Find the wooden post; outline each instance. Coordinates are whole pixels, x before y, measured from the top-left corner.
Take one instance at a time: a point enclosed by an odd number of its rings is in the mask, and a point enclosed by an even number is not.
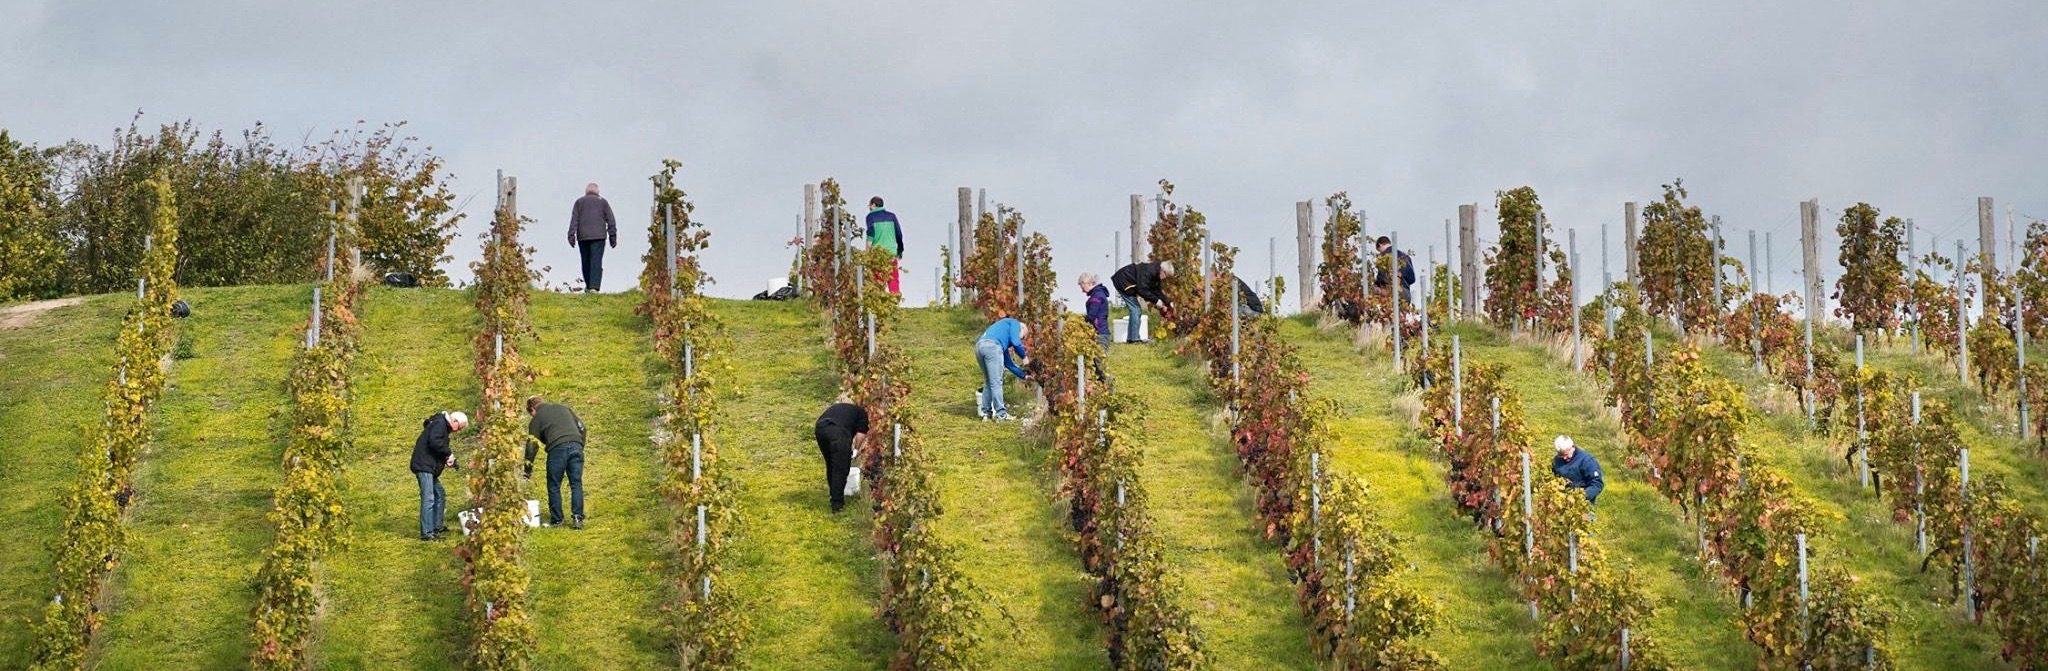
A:
[[[1631,201],[1624,203],[1624,242],[1626,277],[1628,281],[1639,289],[1641,288],[1637,258],[1638,238],[1637,204]]]
[[[1403,369],[1403,327],[1401,317],[1403,283],[1400,266],[1401,251],[1398,245],[1398,232],[1390,230],[1389,235],[1390,240],[1389,255],[1391,269],[1389,273],[1390,325],[1392,332],[1394,372],[1398,375]]]
[[[667,204],[663,209],[663,221],[665,260],[670,297],[675,297],[679,292],[679,287],[676,276],[677,268],[677,253],[676,240],[673,217],[673,204]]]
[[[1973,530],[1969,516],[1965,515],[1962,519],[1962,542],[1964,595],[1968,614],[1974,621],[1978,616],[1977,602],[1974,592]],[[1960,482],[1960,494],[1966,508],[1970,479],[1970,468],[1969,449],[1963,446],[1959,452]]]
[[[1233,385],[1240,380],[1240,365],[1239,360],[1241,329],[1241,316],[1238,307],[1242,298],[1239,294],[1239,289],[1236,282],[1231,281],[1231,303],[1223,308],[1229,313],[1231,322],[1231,336],[1229,353],[1232,379]]]
[[[1802,244],[1803,264],[1808,321],[1824,319],[1826,307],[1825,286],[1819,259],[1818,200],[1813,199],[1801,202],[1799,211],[1802,230]]]
[[[1725,302],[1723,296],[1720,258],[1723,241],[1721,233],[1721,216],[1713,215],[1710,221],[1711,237],[1710,241],[1709,268],[1712,277],[1711,290],[1711,302],[1713,321],[1720,322],[1720,312]]]
[[[1955,291],[1957,299],[1956,320],[1956,328],[1958,332],[1958,366],[1960,378],[1967,385],[1970,375],[1970,351],[1967,339],[1969,328],[1967,316],[1968,298],[1964,293],[1964,265],[1963,260],[1964,246],[1961,240],[1956,241]]]
[[[351,239],[350,250],[351,258],[350,271],[356,271],[361,268],[360,208],[362,199],[366,194],[366,187],[362,177],[350,177],[346,182],[345,188],[348,195],[348,201],[345,211],[344,220]]]
[[[1277,272],[1277,236],[1269,236],[1268,272],[1266,276],[1265,286],[1267,294],[1267,310],[1277,316],[1279,309],[1275,295]]]
[[[325,267],[325,281],[332,282],[334,278],[336,247],[338,203],[330,199],[329,224],[329,235],[326,242]]]
[[[1914,219],[1908,218],[1906,222],[1907,268],[1907,277],[1909,283],[1917,280],[1918,270],[1918,258],[1916,248],[1916,224]],[[1914,311],[1911,327],[1911,351],[1918,354],[1922,348],[1921,329],[1921,321],[1924,316],[1916,307]]]
[[[1311,201],[1299,201],[1295,203],[1297,236],[1298,276],[1297,294],[1300,310],[1305,313],[1314,310],[1320,303],[1320,288],[1316,282],[1316,271],[1318,263],[1316,232],[1313,223],[1313,205]]]
[[[805,183],[803,187],[804,206],[803,223],[803,246],[808,246],[818,232],[819,202],[819,188],[817,184]]]
[[[1860,448],[1858,452],[1859,460],[1859,482],[1862,487],[1870,487],[1870,476],[1868,459],[1869,455],[1866,420],[1867,398],[1866,393],[1859,381],[1857,396],[1857,437]],[[1865,334],[1858,332],[1856,336],[1856,369],[1860,375],[1865,370]]]
[[[1129,199],[1130,223],[1130,263],[1137,263],[1143,262],[1148,260],[1145,247],[1146,243],[1143,198],[1140,194],[1130,194]]]
[[[2030,429],[2029,422],[2029,406],[2027,398],[2028,389],[2026,371],[2027,334],[2024,297],[2016,299],[2015,310],[2015,329],[2017,349],[2018,375],[2017,388],[2019,431],[2022,440],[2029,438]],[[2017,270],[2018,259],[2012,260]]]
[[[1572,365],[1574,372],[1583,370],[1581,320],[1579,305],[1579,288],[1584,274],[1576,248],[1576,228],[1567,230],[1567,249],[1568,269],[1571,274],[1569,305],[1572,323]]]
[[[322,318],[322,297],[321,287],[315,286],[312,293],[312,313],[306,339],[306,348],[311,349],[320,346]]]
[[[1995,223],[1994,201],[1992,197],[1986,196],[1977,198],[1977,204],[1980,234],[1980,248],[1984,267],[1983,286],[1988,287],[1994,283],[1997,266],[1996,256],[1997,242]]]
[[[963,186],[956,189],[957,231],[955,235],[957,243],[955,251],[957,259],[955,266],[956,274],[964,267],[965,259],[973,252],[976,222],[972,205],[972,188]]]
[[[1460,252],[1461,314],[1472,315],[1478,313],[1479,255],[1476,218],[1477,204],[1467,204],[1458,206]]]
[[[1453,405],[1454,413],[1454,428],[1457,434],[1462,436],[1462,358],[1461,335],[1453,334],[1453,345],[1454,401]]]
[[[1762,306],[1760,301],[1752,312],[1752,328],[1751,332],[1752,350],[1755,370],[1760,374],[1765,373],[1764,365],[1761,355],[1761,317],[1760,310]],[[1753,295],[1760,293],[1757,282],[1758,252],[1756,231],[1751,229],[1748,236],[1749,250],[1749,264],[1746,269],[1749,292]]]
[[[1444,221],[1444,272],[1449,276],[1455,277],[1453,257],[1456,247],[1454,243],[1452,223],[1447,217]],[[1446,301],[1446,312],[1445,319],[1446,323],[1455,322],[1458,313],[1455,304],[1456,298],[1447,294]],[[1434,255],[1432,251],[1432,266],[1435,262]]]
[[[1547,259],[1544,230],[1547,219],[1544,212],[1539,209],[1535,216],[1534,230],[1535,270],[1533,285],[1539,294],[1543,292],[1545,287],[1545,271]]]
[[[1774,264],[1775,248],[1773,242],[1773,233],[1765,230],[1764,239],[1765,254],[1764,259],[1764,291],[1768,294],[1774,294]]]
[[[1925,488],[1923,475],[1916,470],[1914,487],[1915,495],[1916,537],[1916,551],[1924,557],[1927,552],[1925,527],[1926,521],[1923,501]],[[1920,424],[1922,404],[1920,392],[1916,390],[1911,393],[1911,423],[1916,427]],[[1913,453],[1918,454],[1920,446],[1916,437],[1913,446]]]
[[[1603,283],[1600,293],[1604,295],[1611,284],[1611,273],[1609,261],[1609,249],[1610,245],[1608,225],[1603,222],[1600,226],[1600,239],[1601,249],[1600,254]]]

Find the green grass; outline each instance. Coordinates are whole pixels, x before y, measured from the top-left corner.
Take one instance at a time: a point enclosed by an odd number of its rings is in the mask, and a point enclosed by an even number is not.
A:
[[[440,669],[454,667],[463,645],[461,563],[453,553],[454,540],[429,543],[418,540],[418,489],[409,468],[412,446],[427,416],[446,409],[474,409],[478,397],[470,338],[477,324],[468,293],[450,290],[370,288],[362,308],[364,353],[356,362],[353,410],[354,449],[344,460],[342,495],[351,523],[345,546],[323,562],[321,582],[327,601],[312,650],[318,665],[328,669]],[[451,518],[469,503],[464,471],[449,471],[442,476]],[[464,433],[454,441],[458,454],[467,456],[474,433]]]
[[[541,372],[530,390],[549,401],[568,404],[587,425],[584,479],[588,525],[580,531],[566,527],[534,529],[527,536],[527,553],[539,638],[536,668],[655,668],[669,663],[669,631],[657,615],[674,591],[668,585],[667,521],[671,513],[658,490],[661,459],[652,446],[651,432],[658,410],[657,387],[669,372],[654,351],[650,322],[632,312],[641,299],[639,293],[586,295],[537,292],[532,296],[530,317],[540,342],[523,344],[521,354]],[[547,519],[546,453],[537,454],[527,497],[540,501]],[[564,519],[569,515],[570,489],[566,481],[561,488]]]
[[[957,544],[964,574],[992,597],[991,626],[987,630],[992,661],[1004,669],[1095,669],[1107,664],[1104,633],[1090,602],[1092,586],[1066,533],[1064,507],[1055,501],[1052,469],[1046,447],[1013,424],[979,422],[975,415],[973,391],[981,384],[971,347],[983,327],[965,310],[905,310],[896,339],[910,365],[911,403],[921,410],[919,430],[936,466],[944,514],[935,525],[942,535]],[[1034,403],[1024,402],[1027,387],[1012,385],[1007,392],[1012,414],[1027,417]]]
[[[1807,435],[1803,413],[1776,415],[1759,412],[1743,438],[1763,457],[1782,470],[1797,488],[1814,499],[1826,519],[1819,537],[1810,541],[1822,561],[1839,561],[1898,616],[1890,632],[1891,647],[1903,668],[1999,668],[1997,635],[1989,628],[1968,623],[1959,605],[1948,602],[1943,578],[1919,570],[1921,561],[1915,549],[1912,524],[1893,523],[1889,508],[1859,484],[1857,475],[1825,439]],[[1754,373],[1750,357],[1713,346],[1702,347],[1705,361],[1746,388],[1755,407],[1774,383]]]
[[[753,632],[746,649],[747,662],[756,669],[883,669],[896,641],[873,612],[879,599],[879,571],[869,533],[873,519],[864,498],[853,499],[841,515],[829,513],[822,463],[811,431],[817,417],[835,398],[837,378],[829,358],[824,324],[809,302],[719,301],[711,306],[728,327],[732,341],[729,356],[739,389],[721,392],[724,421],[716,436],[723,462],[737,483],[742,523],[728,574],[731,588],[746,596]]]
[[[0,443],[0,516],[8,521],[0,527],[0,669],[26,668],[30,660],[30,623],[38,619],[54,588],[52,545],[60,533],[64,512],[62,500],[75,481],[77,452],[85,443],[83,428],[102,417],[101,388],[114,372],[114,334],[126,309],[133,303],[132,294],[93,296],[81,304],[49,310],[20,328],[0,328],[0,396],[0,427],[4,427],[8,438]]]
[[[1444,482],[1444,469],[1433,446],[1416,436],[1390,402],[1399,393],[1400,381],[1382,356],[1362,356],[1352,349],[1349,328],[1322,332],[1300,318],[1282,322],[1282,333],[1311,373],[1310,394],[1335,403],[1331,473],[1361,479],[1370,485],[1378,519],[1403,540],[1402,552],[1417,568],[1404,579],[1440,605],[1439,625],[1424,645],[1443,654],[1450,668],[1543,668],[1549,665],[1535,655],[1536,629],[1505,575],[1489,561],[1486,534],[1456,512]]]
[[[235,668],[247,663],[256,571],[274,534],[266,515],[281,474],[277,466],[289,404],[284,382],[310,310],[310,285],[281,287],[237,287],[190,293],[195,312],[178,327],[194,341],[196,357],[176,362],[157,412],[155,436],[139,463],[136,480],[137,500],[127,516],[128,542],[125,559],[111,580],[109,617],[99,637],[101,667],[112,669],[177,668]]]
[[[1252,492],[1237,475],[1238,460],[1221,427],[1212,428],[1211,417],[1221,411],[1199,369],[1165,345],[1112,347],[1109,369],[1119,391],[1130,394],[1143,409],[1143,458],[1139,471],[1169,564],[1185,578],[1190,606],[1217,668],[1313,668],[1317,661],[1310,647],[1308,628],[1287,575],[1280,547],[1264,539],[1264,527],[1258,524]]]
[[[1698,668],[1753,668],[1761,651],[1742,636],[1736,599],[1718,578],[1718,569],[1708,570],[1697,558],[1696,526],[1648,483],[1646,474],[1630,466],[1627,444],[1613,413],[1604,403],[1599,383],[1560,364],[1546,347],[1532,345],[1512,346],[1501,333],[1472,323],[1453,330],[1461,336],[1467,365],[1484,362],[1508,365],[1507,381],[1521,393],[1530,430],[1532,467],[1540,473],[1548,469],[1550,438],[1566,434],[1599,459],[1608,477],[1597,509],[1596,528],[1609,555],[1631,565],[1656,608],[1650,630],[1674,657]]]

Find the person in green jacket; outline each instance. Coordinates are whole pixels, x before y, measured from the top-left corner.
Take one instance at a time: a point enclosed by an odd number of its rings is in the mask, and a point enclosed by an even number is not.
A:
[[[869,199],[870,212],[866,217],[866,235],[869,246],[886,249],[892,257],[892,269],[887,285],[889,291],[900,296],[900,262],[904,249],[901,227],[895,215],[883,208],[883,198],[876,196]]]
[[[570,484],[573,527],[580,530],[584,525],[583,451],[586,438],[586,426],[567,405],[546,403],[538,395],[527,398],[527,407],[531,418],[527,429],[531,438],[525,450],[525,475],[530,478],[537,451],[544,446],[547,452],[546,474],[549,508],[548,526],[555,527],[563,523],[560,489],[565,476]]]

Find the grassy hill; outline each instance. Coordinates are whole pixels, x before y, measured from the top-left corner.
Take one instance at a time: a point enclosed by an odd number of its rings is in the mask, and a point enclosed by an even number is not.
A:
[[[194,290],[149,451],[142,458],[126,553],[107,590],[108,618],[92,657],[99,669],[239,668],[249,656],[247,632],[283,436],[284,380],[306,310],[309,285]],[[874,614],[880,586],[866,506],[828,513],[810,424],[836,394],[823,323],[808,303],[719,302],[736,384],[720,391],[726,414],[717,436],[739,490],[742,524],[730,576],[752,616],[751,666],[762,669],[882,669],[895,641]],[[669,595],[666,517],[652,435],[662,374],[647,321],[632,312],[638,296],[534,294],[535,341],[521,348],[541,372],[534,393],[573,405],[589,425],[587,530],[539,529],[528,535],[541,668],[657,668],[674,664],[661,605]],[[463,644],[461,566],[451,543],[416,540],[416,487],[406,469],[414,436],[429,413],[476,404],[469,337],[476,326],[469,295],[459,291],[374,289],[365,296],[363,346],[354,383],[354,448],[346,461],[347,544],[322,564],[323,610],[313,651],[321,669],[436,669],[456,667]],[[939,531],[959,543],[967,576],[989,596],[991,658],[1003,669],[1100,669],[1108,664],[1091,581],[1077,559],[1043,439],[1019,425],[976,422],[971,405],[976,376],[969,348],[981,325],[963,310],[908,310],[900,330],[946,510]],[[1261,534],[1205,384],[1193,365],[1160,347],[1117,347],[1108,369],[1145,407],[1143,473],[1170,561],[1187,580],[1189,604],[1219,669],[1315,667],[1279,551]],[[1282,329],[1313,373],[1312,393],[1336,404],[1337,470],[1369,481],[1382,518],[1406,543],[1416,570],[1406,578],[1443,606],[1442,624],[1428,643],[1457,668],[1536,668],[1535,631],[1506,576],[1487,560],[1486,537],[1450,506],[1437,457],[1409,429],[1385,354],[1357,352],[1348,334],[1292,319]],[[27,667],[28,628],[50,596],[52,553],[85,424],[96,420],[124,296],[95,296],[0,325],[0,514],[0,671]],[[1571,433],[1615,470],[1597,524],[1611,552],[1634,568],[1658,604],[1651,632],[1688,668],[1754,668],[1755,654],[1735,623],[1736,604],[1694,559],[1683,517],[1626,468],[1596,387],[1556,365],[1547,353],[1475,327],[1461,327],[1469,360],[1507,363],[1537,434]],[[1822,443],[1802,437],[1792,417],[1763,417],[1748,435],[1835,514],[1828,537],[1903,616],[1893,641],[1906,668],[1995,667],[1994,637],[1929,599],[1935,581],[1916,573],[1909,530],[1889,522]],[[1986,445],[1983,466],[2024,480],[2045,470],[1985,413],[1974,417],[1972,441]],[[463,470],[443,476],[455,510],[468,504]],[[1732,354],[1715,360],[1762,396],[1766,381],[1743,377]],[[1020,415],[1036,404],[1012,386]],[[2020,490],[2040,506],[2038,481]],[[1932,366],[1894,356],[1885,365]],[[537,472],[529,497],[545,499]]]

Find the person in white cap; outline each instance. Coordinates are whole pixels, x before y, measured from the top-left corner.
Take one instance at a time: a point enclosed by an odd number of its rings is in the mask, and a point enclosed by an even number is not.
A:
[[[1553,440],[1556,453],[1551,465],[1553,474],[1566,480],[1569,487],[1583,490],[1589,504],[1593,504],[1604,488],[1604,482],[1600,465],[1591,453],[1577,448],[1572,438],[1560,434]]]
[[[444,525],[446,504],[445,492],[438,480],[444,469],[455,465],[449,441],[450,436],[467,428],[470,422],[466,414],[460,411],[446,411],[432,415],[424,421],[422,430],[416,440],[410,466],[420,488],[420,539],[424,541],[438,540],[440,534],[448,531]]]

